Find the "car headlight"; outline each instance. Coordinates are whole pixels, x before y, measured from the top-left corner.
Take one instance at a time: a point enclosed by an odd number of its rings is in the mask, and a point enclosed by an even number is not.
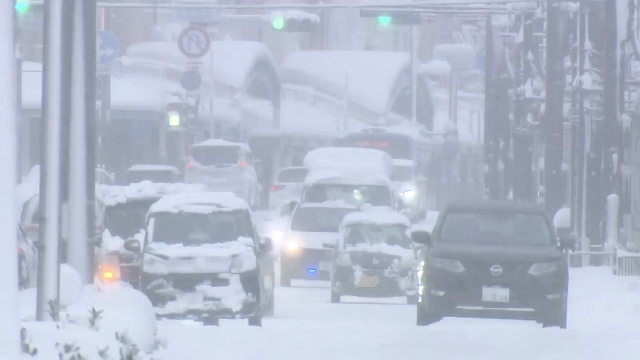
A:
[[[547,263],[536,263],[531,266],[528,272],[530,274],[536,276],[542,275],[558,271],[560,267],[558,262],[551,262]]]
[[[295,250],[299,248],[299,244],[296,242],[292,240],[289,240],[286,245],[287,249],[291,251]]]
[[[274,230],[272,233],[272,240],[275,242],[279,242],[281,241],[283,236],[283,232],[279,230]]]
[[[415,196],[415,192],[412,190],[407,190],[402,193],[402,197],[404,197],[406,199],[411,199]]]
[[[462,273],[465,269],[461,262],[456,260],[447,259],[439,258],[430,258],[429,262],[431,266],[445,270],[449,272],[456,273]]]
[[[243,257],[241,256],[237,256],[232,259],[229,272],[232,273],[237,274],[242,272],[243,268]]]

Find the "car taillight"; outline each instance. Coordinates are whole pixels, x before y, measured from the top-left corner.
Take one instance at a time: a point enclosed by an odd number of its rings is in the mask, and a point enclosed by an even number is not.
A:
[[[275,191],[284,189],[284,185],[272,185],[270,189],[272,192]]]
[[[239,164],[239,166],[242,170],[243,169],[246,167],[246,163],[243,161],[242,160]]]
[[[190,160],[187,164],[187,168],[190,169],[192,167],[192,163]]]

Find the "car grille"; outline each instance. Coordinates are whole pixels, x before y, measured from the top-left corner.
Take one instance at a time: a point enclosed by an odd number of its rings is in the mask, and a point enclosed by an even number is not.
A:
[[[393,265],[394,261],[402,259],[398,256],[377,253],[359,252],[351,252],[350,255],[352,263],[358,265],[364,269],[380,270],[389,269]]]
[[[462,263],[468,275],[473,282],[488,285],[510,283],[515,282],[525,277],[532,263],[510,262],[471,261],[467,261]],[[499,275],[492,274],[491,267],[498,266],[502,268],[503,272]]]
[[[207,285],[215,287],[228,286],[229,284],[229,280],[220,278],[215,275],[209,274],[172,274],[165,277],[165,278],[171,285],[174,289],[182,291],[190,291],[194,290],[196,286],[201,285]]]

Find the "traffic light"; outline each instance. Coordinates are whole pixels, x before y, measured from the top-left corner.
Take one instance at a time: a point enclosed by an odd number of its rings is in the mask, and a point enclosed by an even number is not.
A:
[[[366,9],[360,9],[360,17],[371,18],[376,18],[378,25],[383,27],[394,26],[420,25],[422,21],[420,13],[413,11],[385,11]]]
[[[181,116],[179,112],[175,111],[169,111],[167,115],[168,123],[169,127],[179,127],[181,124]]]
[[[26,13],[29,9],[30,7],[29,0],[16,0],[15,3],[15,9],[17,13],[21,14]]]
[[[378,24],[382,26],[388,26],[392,24],[392,17],[387,15],[380,15],[382,16],[378,16]]]
[[[271,13],[270,20],[272,28],[277,31],[290,32],[306,33],[315,31],[320,21],[320,19],[318,15],[301,11],[293,10],[286,11],[279,11]]]

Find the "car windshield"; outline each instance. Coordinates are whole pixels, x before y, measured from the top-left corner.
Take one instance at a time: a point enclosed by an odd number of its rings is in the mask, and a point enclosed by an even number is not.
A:
[[[219,243],[235,241],[240,237],[255,238],[249,212],[242,210],[236,210],[232,211],[218,211],[207,213],[190,213],[186,212],[170,213],[153,213],[154,222],[153,237],[152,242],[156,243],[175,244],[193,245]]]
[[[384,186],[369,186],[347,185],[337,185],[315,184],[310,186],[305,190],[304,201],[311,203],[320,203],[328,201],[342,200],[354,205],[358,205],[366,203],[376,206],[393,206],[390,192],[388,188]]]
[[[132,237],[145,227],[145,222],[147,213],[152,204],[158,200],[154,199],[134,200],[106,207],[104,223],[105,229],[109,231],[110,235],[119,237],[123,239],[127,239]]]
[[[456,211],[445,214],[437,241],[461,243],[491,243],[521,245],[547,245],[552,243],[552,235],[546,220],[542,215],[529,213],[498,212]]]
[[[222,165],[234,165],[239,162],[240,152],[240,146],[193,146],[190,150],[190,154],[193,159],[203,166]]]
[[[308,173],[308,169],[304,168],[291,168],[287,169],[282,169],[278,175],[277,182],[282,183],[299,183],[303,182]]]
[[[410,249],[412,241],[407,235],[407,227],[403,225],[388,225],[366,224],[349,225],[346,232],[345,245],[346,248],[353,247],[359,244],[368,244],[370,245],[385,244],[393,246],[399,246],[406,249]]]
[[[169,170],[145,170],[143,171],[137,170],[133,171],[128,171],[127,176],[127,180],[128,184],[139,183],[143,181],[150,181],[156,183],[172,183],[174,178],[174,173]]]
[[[394,166],[393,171],[391,175],[391,179],[392,181],[403,182],[408,182],[413,180],[414,176],[413,167],[411,166],[405,166],[398,165]]]
[[[338,232],[341,223],[345,215],[358,210],[355,209],[345,208],[301,207],[296,210],[291,221],[291,231],[310,232]]]

